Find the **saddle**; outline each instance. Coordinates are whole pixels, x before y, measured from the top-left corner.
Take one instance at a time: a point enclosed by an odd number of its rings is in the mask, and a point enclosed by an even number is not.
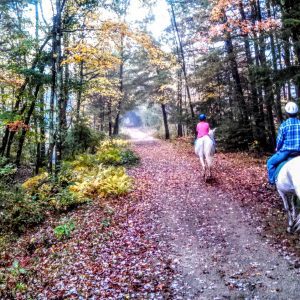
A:
[[[294,158],[298,156],[300,156],[300,152],[295,152],[297,151],[293,152],[292,152],[285,161],[281,162],[276,168],[275,175],[275,180],[277,180],[278,175],[283,166],[289,161]]]

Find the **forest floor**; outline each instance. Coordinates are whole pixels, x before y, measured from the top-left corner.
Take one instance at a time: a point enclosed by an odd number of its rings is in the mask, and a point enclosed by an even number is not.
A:
[[[13,290],[12,297],[22,299],[124,299],[299,299],[300,289],[299,236],[289,236],[285,231],[286,221],[280,200],[275,193],[264,189],[265,175],[264,160],[254,158],[246,154],[231,154],[217,153],[214,168],[214,179],[207,183],[202,180],[199,161],[193,152],[193,147],[186,139],[170,143],[149,138],[145,132],[135,139],[133,148],[141,158],[141,164],[129,170],[129,174],[135,178],[135,190],[126,197],[107,201],[99,200],[66,214],[63,219],[73,220],[76,226],[70,238],[58,241],[53,234],[53,228],[62,221],[51,217],[41,226],[26,233],[11,249],[7,249],[5,260],[1,260],[2,266],[8,266],[14,259],[18,260],[27,273],[18,277],[11,276],[11,285],[16,286],[16,280],[22,281],[23,288]]]

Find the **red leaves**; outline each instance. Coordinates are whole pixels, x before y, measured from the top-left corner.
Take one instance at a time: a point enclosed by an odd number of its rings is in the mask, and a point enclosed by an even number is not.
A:
[[[15,121],[7,124],[9,131],[16,132],[20,129],[25,129],[26,131],[29,130],[30,126],[26,124],[22,121]]]

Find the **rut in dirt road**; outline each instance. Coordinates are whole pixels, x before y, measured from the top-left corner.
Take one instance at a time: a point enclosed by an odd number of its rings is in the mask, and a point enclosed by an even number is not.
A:
[[[202,181],[199,164],[197,158],[177,153],[176,148],[171,144],[159,141],[153,141],[146,143],[136,143],[134,149],[140,156],[142,161],[141,166],[134,170],[137,181],[142,177],[150,182],[149,192],[152,204],[156,206],[157,216],[155,220],[161,237],[161,242],[167,244],[170,250],[170,256],[175,266],[175,279],[172,284],[174,299],[300,299],[300,283],[299,270],[290,265],[286,259],[257,234],[254,227],[249,223],[242,208],[227,195],[212,186],[208,188]]]

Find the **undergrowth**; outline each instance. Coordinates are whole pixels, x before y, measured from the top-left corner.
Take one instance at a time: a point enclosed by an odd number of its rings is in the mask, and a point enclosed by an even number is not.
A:
[[[136,164],[140,159],[128,148],[128,143],[122,140],[110,140],[101,142],[95,154],[82,154],[75,156],[75,160],[63,162],[61,170],[56,179],[46,172],[44,172],[34,177],[30,178],[21,185],[14,186],[6,182],[14,171],[14,167],[4,160],[0,161],[0,179],[2,173],[4,178],[0,182],[0,235],[3,236],[12,233],[19,234],[25,231],[28,227],[33,226],[43,221],[48,213],[58,213],[65,212],[77,206],[97,198],[117,197],[128,193],[132,188],[132,180],[126,173],[125,167]]]

